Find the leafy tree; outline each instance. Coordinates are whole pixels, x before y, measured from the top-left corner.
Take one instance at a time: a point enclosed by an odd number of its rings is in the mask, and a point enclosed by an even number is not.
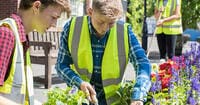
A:
[[[195,28],[197,27],[196,23],[199,22],[200,22],[200,0],[182,0],[182,19],[183,29],[190,28]]]
[[[128,0],[128,5],[129,3],[128,7],[127,18],[129,19],[127,19],[130,24],[132,25],[134,33],[140,37],[142,36],[142,29],[144,17],[144,0]],[[147,2],[147,16],[151,16],[153,15],[155,0],[146,0]]]

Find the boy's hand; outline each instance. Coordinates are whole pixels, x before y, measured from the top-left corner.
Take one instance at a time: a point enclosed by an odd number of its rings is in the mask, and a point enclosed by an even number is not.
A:
[[[80,86],[80,88],[86,95],[88,100],[92,103],[96,103],[97,102],[96,93],[94,89],[91,85],[90,83],[86,82],[82,82]]]
[[[133,101],[132,100],[131,105],[143,105],[143,102],[141,101]]]

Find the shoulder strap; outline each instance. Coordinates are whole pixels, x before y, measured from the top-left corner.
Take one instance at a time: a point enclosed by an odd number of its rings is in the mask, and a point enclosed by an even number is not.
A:
[[[16,42],[20,42],[19,34],[18,31],[16,23],[14,19],[10,18],[7,18],[3,20],[0,20],[0,26],[5,25],[3,24],[7,24],[9,27],[13,32],[15,36],[16,40]]]

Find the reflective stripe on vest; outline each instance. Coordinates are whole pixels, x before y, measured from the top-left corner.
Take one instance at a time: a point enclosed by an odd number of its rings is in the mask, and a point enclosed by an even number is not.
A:
[[[26,86],[28,87],[26,88],[27,90],[26,98],[27,96],[26,101],[27,102],[29,103],[26,105],[34,105],[34,94],[33,79],[33,75],[31,67],[30,51],[31,50],[27,50],[26,55],[26,69],[25,73],[26,77],[25,75],[26,79],[26,83],[27,85]]]
[[[122,25],[118,23],[111,29],[105,49],[102,62],[102,69],[101,67],[102,73],[102,80],[106,96],[107,102],[109,105],[114,102],[118,100],[118,99],[113,100],[112,96],[116,96],[116,92],[118,89],[123,76],[126,65],[128,61],[128,54],[129,48],[128,43],[127,24]],[[75,71],[80,75],[82,79],[86,81],[90,81],[93,69],[93,62],[91,44],[87,18],[85,15],[85,17],[81,17],[73,18],[71,23],[69,35],[69,41],[68,46],[71,53],[74,65],[73,68],[77,70]]]
[[[182,27],[181,18],[173,20],[166,22],[164,22],[162,26],[158,26],[157,29],[156,34],[160,34],[162,33],[166,34],[173,35],[181,34],[183,32]],[[161,19],[166,18],[172,16],[176,9],[176,5],[177,6],[176,0],[168,0],[168,2],[162,14]],[[163,0],[159,0],[157,3],[159,9],[162,5],[163,7]],[[180,2],[180,7],[181,5],[181,0]]]
[[[3,86],[0,86],[0,95],[5,97],[15,102],[20,104],[24,104],[28,102],[26,102],[25,101],[25,93],[27,93],[26,90],[26,79],[25,74],[24,61],[23,48],[22,44],[20,40],[18,31],[17,26],[14,20],[10,18],[8,18],[1,21],[0,22],[0,26],[6,26],[10,28],[13,32],[15,36],[15,45],[12,62],[10,71],[9,75],[7,79],[4,83]],[[33,101],[32,103],[29,102],[27,103],[31,105],[34,105]],[[30,65],[27,65],[27,68],[30,68]],[[29,99],[33,97],[34,96],[30,96]],[[30,58],[29,60],[25,60],[30,62]]]

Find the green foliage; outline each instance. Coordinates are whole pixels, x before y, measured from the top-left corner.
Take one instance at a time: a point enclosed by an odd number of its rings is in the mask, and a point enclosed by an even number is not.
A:
[[[147,0],[147,17],[150,17],[154,15],[154,9],[156,4],[156,0]]]
[[[129,22],[132,26],[133,30],[135,34],[136,35],[140,37],[142,36],[142,31],[144,16],[144,0],[129,0],[130,2],[128,8],[127,16],[128,20],[128,24]],[[147,2],[147,16],[152,16],[153,14],[154,8],[154,4],[155,0],[146,0]]]
[[[196,23],[200,21],[200,0],[182,0],[182,19],[183,29],[190,28],[197,28],[197,27]]]
[[[119,94],[120,100],[120,104],[123,105],[130,105],[131,99],[131,94],[133,90],[133,85],[136,84],[132,81],[127,81],[129,82],[125,82],[117,92],[118,96]]]
[[[143,15],[144,11],[143,6],[143,1],[141,0],[130,0],[130,3],[128,7],[129,9],[128,14],[127,12],[128,21],[132,26],[133,30],[136,35],[141,36],[142,34],[142,27]]]
[[[82,105],[82,103],[84,103],[88,104],[88,102],[84,93],[76,88],[72,88],[68,87],[65,89],[61,89],[57,87],[53,89],[48,91],[47,95],[48,99],[46,103],[43,104],[46,105]]]

